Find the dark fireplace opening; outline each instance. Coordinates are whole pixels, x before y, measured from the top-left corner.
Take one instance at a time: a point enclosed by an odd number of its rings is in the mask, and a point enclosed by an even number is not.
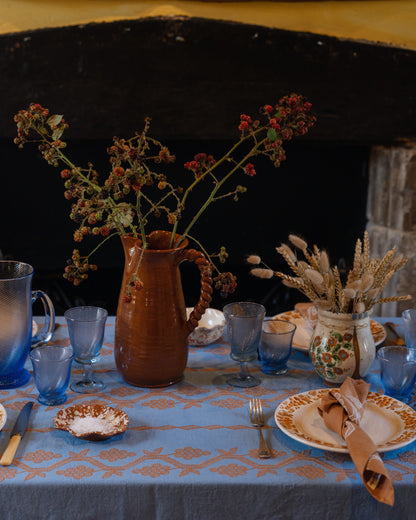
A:
[[[68,203],[64,198],[60,173],[45,163],[33,146],[19,151],[12,141],[15,134],[13,115],[33,101],[46,105],[54,113],[63,113],[70,124],[67,134],[68,148],[82,166],[91,160],[100,172],[108,169],[106,150],[114,134],[125,137],[140,129],[144,117],[151,116],[154,136],[169,146],[178,159],[170,170],[180,183],[187,179],[183,164],[202,150],[219,158],[238,135],[239,116],[242,112],[255,116],[260,105],[277,102],[280,97],[295,91],[311,101],[318,121],[309,134],[286,145],[287,159],[277,170],[266,159],[258,161],[256,177],[239,176],[232,180],[249,188],[236,204],[227,199],[209,208],[193,231],[211,253],[226,245],[230,258],[223,268],[237,275],[238,289],[225,301],[215,292],[211,306],[220,308],[229,300],[252,300],[265,303],[269,315],[291,308],[303,295],[285,288],[277,278],[261,280],[251,277],[244,259],[250,253],[258,253],[270,268],[288,270],[274,249],[292,233],[299,234],[309,243],[327,250],[333,264],[351,265],[356,239],[362,236],[368,222],[377,252],[397,239],[406,252],[414,241],[411,232],[403,235],[397,222],[374,214],[376,193],[386,194],[384,207],[401,206],[409,187],[388,185],[388,177],[395,179],[388,147],[414,141],[416,52],[380,44],[208,19],[181,17],[116,21],[4,35],[0,40],[0,90],[7,101],[0,108],[0,151],[3,162],[3,181],[0,198],[2,220],[0,245],[3,255],[27,261],[36,268],[34,285],[49,292],[60,315],[67,307],[83,303],[102,305],[115,313],[124,261],[121,246],[114,239],[96,258],[100,269],[76,289],[62,278],[62,272],[74,246]],[[182,264],[185,303],[191,307],[198,299],[198,271],[193,265]],[[374,146],[388,148],[383,172],[375,176]]]
[[[230,199],[217,202],[206,211],[193,231],[211,254],[224,245],[229,253],[229,261],[220,267],[236,275],[238,284],[235,293],[224,299],[215,291],[211,306],[219,308],[230,301],[249,300],[264,303],[269,316],[288,309],[304,298],[300,294],[283,286],[278,278],[263,280],[252,277],[244,257],[256,252],[270,268],[288,271],[275,249],[291,233],[299,234],[309,243],[327,250],[333,264],[344,258],[346,264],[351,262],[356,239],[365,230],[369,146],[351,144],[304,141],[300,139],[286,145],[287,160],[277,169],[266,159],[257,161],[257,175],[253,177],[237,174],[229,184],[230,189],[237,184],[247,186],[247,192],[236,202]],[[62,314],[68,307],[81,304],[103,305],[113,314],[116,310],[124,261],[121,245],[116,237],[101,249],[95,258],[100,269],[77,288],[62,278],[63,269],[75,246],[86,252],[86,247],[97,242],[75,244],[72,239],[73,225],[69,218],[70,203],[64,199],[60,169],[47,165],[33,145],[27,145],[20,151],[10,139],[1,139],[1,157],[6,159],[4,166],[6,184],[0,193],[2,212],[8,224],[2,226],[0,248],[4,257],[28,262],[35,267],[34,288],[45,290],[55,303],[57,314]],[[191,176],[183,167],[184,162],[191,160],[195,154],[203,151],[219,158],[234,141],[169,140],[164,142],[176,156],[176,161],[166,172],[184,186]],[[106,174],[109,168],[106,149],[111,140],[70,140],[67,150],[80,166],[91,160],[98,170]],[[186,306],[192,306],[198,299],[198,269],[191,264],[185,262],[181,267]]]

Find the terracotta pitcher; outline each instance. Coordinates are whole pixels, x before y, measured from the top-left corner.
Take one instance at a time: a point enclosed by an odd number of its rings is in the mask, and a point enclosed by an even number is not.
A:
[[[148,236],[148,249],[141,249],[142,241],[129,236],[122,238],[125,255],[125,266],[117,313],[115,336],[115,360],[117,368],[126,382],[140,387],[164,387],[182,380],[188,357],[188,335],[193,331],[211,300],[212,282],[209,262],[201,252],[191,249],[186,249],[189,241],[183,240],[178,247],[170,248],[171,233],[166,231],[155,231]],[[201,278],[200,298],[188,320],[186,318],[186,311],[179,268],[179,264],[186,260],[195,262],[200,270]],[[143,284],[142,289],[131,288],[131,301],[126,301],[125,297],[127,288],[139,263],[138,275]],[[175,245],[181,237],[176,235]]]

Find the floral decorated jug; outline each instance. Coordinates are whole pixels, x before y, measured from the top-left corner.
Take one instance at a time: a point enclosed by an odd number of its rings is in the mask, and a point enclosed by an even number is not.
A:
[[[347,377],[360,378],[366,375],[375,357],[375,345],[370,326],[370,319],[368,313],[358,314],[334,313],[318,309],[318,321],[312,337],[309,352],[311,360],[317,373],[328,383],[338,384],[343,382]]]
[[[210,264],[201,252],[187,248],[188,240],[183,240],[178,247],[170,247],[171,232],[165,231],[155,231],[148,236],[148,249],[141,248],[141,240],[128,236],[122,238],[125,255],[125,266],[117,313],[115,336],[115,359],[117,368],[126,382],[140,387],[163,387],[181,381],[187,363],[188,349],[188,335],[193,331],[211,300],[212,286]],[[179,268],[179,264],[187,260],[196,263],[201,273],[201,285],[200,298],[189,318],[187,318]],[[142,286],[139,290],[129,286],[136,272]],[[177,235],[175,243],[181,238]]]

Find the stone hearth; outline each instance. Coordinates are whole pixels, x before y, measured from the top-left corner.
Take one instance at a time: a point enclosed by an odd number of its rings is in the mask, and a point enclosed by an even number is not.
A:
[[[389,249],[394,246],[409,259],[405,267],[399,271],[386,287],[383,293],[384,297],[393,296],[399,294],[407,294],[416,295],[416,143],[409,142],[401,146],[394,146],[386,147],[376,146],[372,148],[370,160],[368,197],[367,210],[368,222],[367,226],[372,247],[372,254],[380,256]],[[374,310],[375,315],[391,316],[400,315],[403,310],[415,305],[415,301],[384,303]]]

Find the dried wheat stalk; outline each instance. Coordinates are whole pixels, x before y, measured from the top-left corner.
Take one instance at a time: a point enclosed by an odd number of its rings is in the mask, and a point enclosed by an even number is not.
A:
[[[346,283],[344,287],[337,266],[331,268],[326,251],[321,251],[315,244],[310,250],[306,241],[295,235],[289,235],[289,242],[304,255],[304,260],[299,260],[296,254],[287,244],[283,244],[275,249],[282,256],[296,277],[287,275],[277,271],[273,271],[274,275],[280,277],[285,285],[297,289],[307,296],[318,307],[338,313],[349,312],[365,312],[372,308],[374,304],[401,301],[412,299],[410,295],[380,298],[381,292],[394,274],[406,264],[407,260],[400,254],[396,254],[396,246],[391,249],[381,258],[370,258],[370,245],[367,230],[362,240],[357,239],[354,251],[353,265],[347,276]]]

